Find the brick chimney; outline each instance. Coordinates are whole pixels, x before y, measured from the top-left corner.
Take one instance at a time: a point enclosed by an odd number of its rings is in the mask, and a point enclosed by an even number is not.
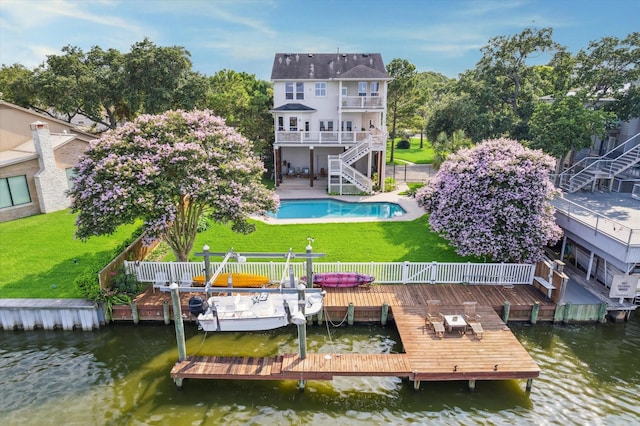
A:
[[[48,124],[38,121],[30,124],[35,149],[38,155],[40,170],[34,175],[34,179],[41,212],[47,213],[64,209],[69,207],[70,202],[65,193],[68,189],[66,172],[57,168],[56,162],[53,150]]]

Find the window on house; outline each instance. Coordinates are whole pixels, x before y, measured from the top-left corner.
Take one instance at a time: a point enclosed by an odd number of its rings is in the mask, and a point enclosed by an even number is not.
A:
[[[326,97],[327,95],[327,87],[326,82],[316,82],[315,85],[315,96],[318,97]]]
[[[367,83],[365,82],[359,82],[358,85],[358,96],[366,96],[367,94]]]
[[[334,121],[332,120],[320,120],[320,131],[333,131],[334,129]]]
[[[296,100],[303,100],[304,98],[304,83],[302,82],[297,82],[296,85]]]
[[[285,85],[285,99],[289,100],[293,100],[294,98],[294,83],[292,82],[286,82]]]
[[[370,87],[370,95],[373,96],[379,96],[379,82],[371,82]]]
[[[284,131],[284,117],[280,116],[278,116],[278,131]]]
[[[348,90],[346,86],[343,86],[342,89],[342,96],[347,96],[348,94]]]
[[[297,125],[298,121],[297,117],[290,117],[289,120],[289,130],[292,131],[297,131]]]
[[[342,121],[341,126],[341,131],[346,131],[351,132],[352,130],[352,121],[348,120],[349,121]]]
[[[22,174],[22,176],[9,177],[0,179],[0,208],[4,208],[24,204],[30,203],[31,201],[26,176]]]
[[[73,168],[66,168],[65,170],[67,178],[68,187],[69,189],[73,189],[73,179],[76,175],[75,169]]]

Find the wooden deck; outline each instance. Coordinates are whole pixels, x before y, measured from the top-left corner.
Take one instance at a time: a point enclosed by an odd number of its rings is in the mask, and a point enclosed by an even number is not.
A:
[[[349,289],[330,289],[325,298],[326,311],[331,319],[342,319],[351,303],[360,320],[380,318],[380,307],[386,303],[399,333],[404,353],[398,354],[364,354],[344,353],[340,354],[308,353],[304,360],[296,354],[285,354],[272,357],[189,357],[172,367],[171,374],[178,384],[185,378],[255,380],[329,380],[337,376],[393,376],[410,379],[417,389],[422,381],[468,380],[470,385],[477,380],[532,379],[539,376],[541,370],[498,315],[507,300],[511,305],[511,312],[526,311],[530,315],[533,304],[539,304],[540,312],[550,311],[552,318],[555,305],[532,286],[517,286],[510,288],[490,286],[438,285],[396,285]],[[425,325],[426,302],[433,299],[441,300],[440,312],[444,314],[463,314],[463,302],[478,301],[477,309],[484,332],[481,340],[470,331],[464,334],[458,331],[446,332],[443,338],[437,337],[432,328]]]

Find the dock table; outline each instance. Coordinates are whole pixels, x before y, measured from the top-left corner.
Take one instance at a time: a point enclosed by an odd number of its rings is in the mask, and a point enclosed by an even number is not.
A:
[[[448,332],[451,333],[454,331],[458,331],[462,334],[466,333],[467,326],[467,322],[466,322],[461,314],[455,315],[443,315],[445,323],[445,326]]]

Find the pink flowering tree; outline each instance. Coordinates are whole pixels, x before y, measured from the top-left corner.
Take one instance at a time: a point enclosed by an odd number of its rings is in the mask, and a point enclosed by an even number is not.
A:
[[[72,212],[77,212],[76,233],[80,239],[111,233],[120,225],[144,219],[146,243],[163,238],[172,249],[178,261],[187,261],[194,242],[200,218],[205,214],[217,223],[230,223],[234,231],[246,233],[253,231],[255,227],[246,220],[249,215],[277,209],[279,202],[275,194],[262,185],[261,176],[265,171],[262,162],[252,154],[251,143],[234,129],[226,125],[223,119],[206,110],[193,112],[169,111],[160,115],[143,115],[119,128],[108,131],[99,139],[93,142],[78,164],[72,191]]]
[[[555,224],[554,210],[549,201],[556,193],[549,176],[554,171],[554,159],[538,150],[527,149],[514,140],[502,138],[494,140],[486,140],[472,148],[463,149],[448,157],[433,180],[416,193],[417,202],[430,214],[429,222],[433,230],[439,233],[457,248],[458,254],[488,257],[494,261],[515,262],[536,262],[542,258],[544,245],[557,242],[561,236],[561,229]]]

